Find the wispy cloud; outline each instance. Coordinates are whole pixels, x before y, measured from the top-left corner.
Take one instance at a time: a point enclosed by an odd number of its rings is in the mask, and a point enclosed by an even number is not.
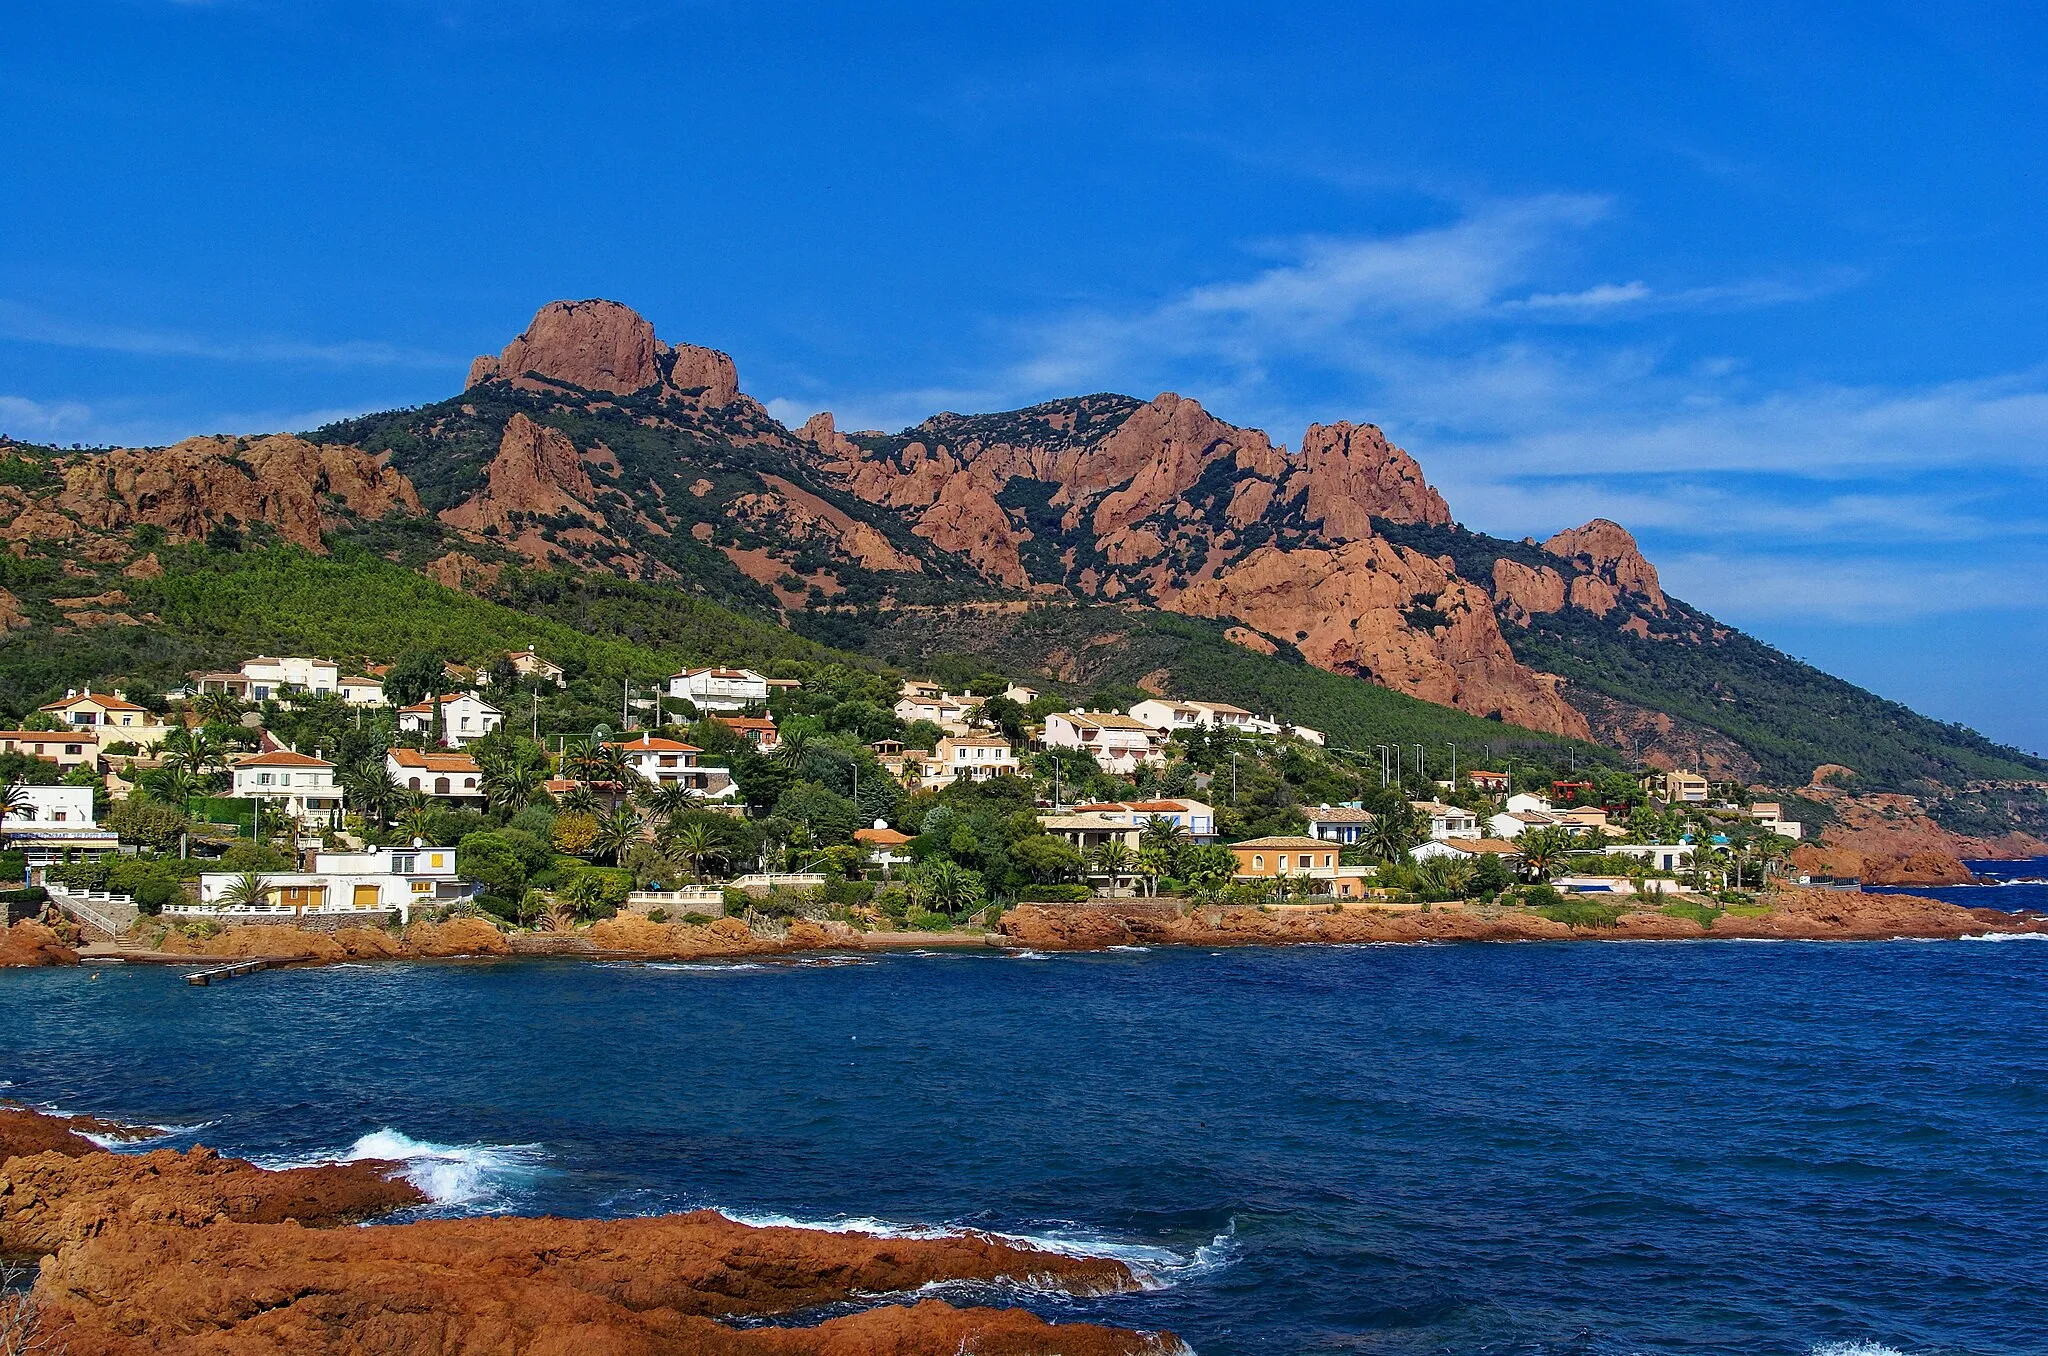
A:
[[[154,328],[99,325],[51,316],[15,302],[0,300],[0,339],[65,348],[243,364],[311,365],[344,368],[385,367],[451,368],[459,365],[459,360],[448,355],[376,341],[322,342],[272,336],[222,338]]]
[[[89,406],[78,402],[44,402],[18,396],[0,395],[0,433],[25,441],[46,441],[64,438],[79,440],[79,431],[90,427],[94,415]]]

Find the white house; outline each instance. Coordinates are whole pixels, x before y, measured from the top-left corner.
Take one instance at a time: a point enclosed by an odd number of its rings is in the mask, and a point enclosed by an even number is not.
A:
[[[737,712],[751,706],[766,705],[770,690],[769,679],[753,670],[715,667],[685,670],[670,677],[667,693],[672,697],[690,700],[700,711]]]
[[[1624,855],[1642,859],[1651,870],[1683,871],[1689,868],[1695,848],[1691,843],[1673,844],[1620,844],[1603,846],[1600,850],[1605,855]]]
[[[1324,733],[1309,727],[1298,725],[1288,726],[1288,732],[1294,737],[1306,743],[1319,747],[1325,747],[1328,739]]]
[[[1089,753],[1108,772],[1129,774],[1144,763],[1162,763],[1166,760],[1161,750],[1164,738],[1157,729],[1143,720],[1125,714],[1074,711],[1047,715],[1042,742],[1049,749],[1077,749]]]
[[[1514,843],[1505,840],[1471,837],[1466,838],[1434,839],[1410,849],[1410,858],[1418,863],[1434,858],[1445,857],[1476,862],[1483,856],[1497,856],[1510,863],[1519,862],[1519,852]]]
[[[233,797],[254,799],[275,807],[304,826],[311,828],[339,828],[342,816],[345,794],[336,781],[334,765],[323,759],[286,750],[277,750],[240,759],[231,766]]]
[[[1533,793],[1523,792],[1511,795],[1507,798],[1504,808],[1508,813],[1531,813],[1550,814],[1553,808],[1549,800]]]
[[[459,749],[493,731],[504,721],[504,713],[472,692],[445,694],[399,709],[398,724],[401,732],[432,735],[435,728],[435,713],[438,705],[442,726],[441,742],[448,747]]]
[[[373,848],[364,852],[316,852],[311,872],[263,873],[264,904],[229,908],[220,902],[243,879],[239,873],[211,872],[200,875],[200,903],[196,906],[170,906],[166,914],[299,915],[309,913],[328,915],[376,911],[396,911],[401,922],[409,922],[412,909],[462,903],[473,897],[477,888],[460,880],[456,873],[457,852],[453,847],[409,847]]]
[[[399,786],[409,792],[418,792],[426,797],[482,809],[485,803],[481,768],[471,756],[461,752],[424,751],[401,747],[388,750],[385,770]]]
[[[607,747],[620,750],[631,770],[648,783],[657,786],[679,785],[708,799],[731,799],[737,797],[737,787],[726,767],[699,764],[698,758],[703,750],[689,744],[644,733],[633,740],[611,742]]]
[[[1214,728],[1230,728],[1253,734],[1279,734],[1282,728],[1277,722],[1256,715],[1248,710],[1226,703],[1191,699],[1186,704],[1195,708],[1202,714],[1202,725]]]
[[[886,874],[896,867],[908,865],[914,860],[904,849],[912,838],[890,827],[885,819],[876,819],[871,828],[856,830],[853,836],[857,844],[866,849],[870,861],[883,868]]]
[[[1558,825],[1563,821],[1554,814],[1536,811],[1505,811],[1489,817],[1486,828],[1493,837],[1504,839],[1517,839],[1527,831]]]
[[[1019,770],[1015,755],[1008,742],[998,735],[950,735],[938,741],[934,759],[937,764],[936,775],[940,782],[959,780],[985,781],[995,776],[1014,774]]]
[[[1429,835],[1432,840],[1477,839],[1482,837],[1475,812],[1433,801],[1411,803],[1412,808],[1419,814],[1427,817],[1429,822]]]
[[[70,690],[64,699],[43,706],[40,710],[72,730],[91,730],[98,735],[103,745],[127,741],[142,747],[153,747],[165,737],[169,729],[144,707],[112,694]]]
[[[23,853],[29,869],[62,860],[66,852],[110,852],[118,849],[117,835],[96,825],[94,814],[92,786],[19,785],[24,803],[0,816],[0,844]]]
[[[1128,712],[1132,717],[1169,736],[1176,731],[1203,728],[1205,713],[1192,704],[1167,698],[1151,698],[1134,704]]]
[[[1748,815],[1766,832],[1797,840],[1803,837],[1803,823],[1782,818],[1782,803],[1758,801],[1751,804]]]
[[[1001,695],[1023,706],[1028,706],[1042,694],[1037,689],[1013,682],[1009,684]]]
[[[921,690],[930,686],[926,684],[905,684],[906,688],[917,686],[920,692],[901,696],[893,708],[895,716],[907,724],[922,720],[935,724],[948,734],[965,735],[972,732],[969,715],[982,705],[982,699],[967,694],[949,695],[942,692],[931,694]]]
[[[1343,805],[1333,806],[1327,804],[1303,809],[1303,813],[1309,823],[1309,835],[1320,840],[1349,844],[1357,843],[1374,818],[1372,814],[1356,806]]]
[[[270,698],[288,687],[319,695],[327,695],[337,693],[342,675],[338,664],[308,657],[272,657],[264,656],[245,661],[240,670],[248,682],[250,699],[260,701]]]
[[[528,651],[510,651],[506,656],[516,675],[561,687],[566,685],[565,671],[561,666],[537,654],[533,646],[529,646]],[[488,668],[478,671],[477,680],[487,685],[490,681]]]
[[[382,679],[376,676],[364,675],[343,675],[339,680],[337,692],[349,704],[370,707],[381,707],[387,704]]]

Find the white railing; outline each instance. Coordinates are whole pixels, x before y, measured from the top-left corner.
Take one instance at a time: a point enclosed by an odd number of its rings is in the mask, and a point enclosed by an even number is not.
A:
[[[168,905],[161,912],[166,915],[187,916],[263,916],[336,915],[381,913],[399,911],[397,904],[365,906],[333,904],[311,906],[269,905],[219,905],[203,903]]]
[[[777,888],[812,888],[824,885],[827,877],[818,873],[754,873],[733,878],[731,885],[744,890],[771,890]]]
[[[137,915],[132,897],[104,891],[73,891],[61,886],[46,885],[47,892],[58,908],[82,924],[103,931],[110,939],[122,937]],[[97,906],[111,906],[128,914],[127,921],[118,921],[114,915]]]
[[[654,906],[722,905],[724,896],[720,887],[694,886],[666,891],[639,890],[631,892],[627,898],[627,903],[632,906],[649,907]]]

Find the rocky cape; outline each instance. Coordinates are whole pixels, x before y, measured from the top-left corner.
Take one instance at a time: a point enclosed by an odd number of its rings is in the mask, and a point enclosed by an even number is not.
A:
[[[78,1137],[74,1120],[16,1109],[0,1115],[0,1254],[40,1261],[32,1289],[0,1301],[0,1313],[49,1350],[84,1356],[235,1352],[562,1356],[582,1352],[731,1354],[807,1352],[849,1356],[1018,1356],[1059,1351],[1072,1356],[1134,1356],[1185,1350],[1171,1335],[1047,1321],[1021,1309],[960,1308],[916,1295],[929,1285],[966,1281],[1095,1296],[1139,1289],[1140,1280],[1120,1261],[1041,1251],[973,1233],[913,1238],[743,1225],[710,1211],[623,1220],[491,1217],[358,1225],[426,1202],[390,1163],[360,1162],[270,1171],[202,1148],[116,1155]],[[857,1310],[814,1326],[778,1326],[829,1304]]]

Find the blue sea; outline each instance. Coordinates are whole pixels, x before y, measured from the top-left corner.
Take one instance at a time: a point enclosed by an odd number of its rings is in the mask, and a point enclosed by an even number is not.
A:
[[[1053,1317],[1176,1330],[1202,1355],[1324,1352],[1400,1356],[1782,1353],[1786,1356],[1980,1356],[2048,1352],[2048,942],[1594,943],[886,956],[835,963],[648,964],[473,962],[275,971],[202,990],[171,969],[0,971],[0,1096],[169,1126],[168,1144],[202,1142],[274,1165],[341,1156],[401,1156],[443,1210],[611,1216],[713,1206],[743,1220],[995,1231],[1128,1258],[1156,1283],[1144,1293],[1083,1302],[1036,1294],[955,1297],[1026,1303]]]
[[[1866,887],[1870,893],[1896,893],[1938,898],[1969,908],[1991,908],[2006,912],[2048,912],[2048,858],[1996,860],[1966,860],[1965,865],[1983,883],[1969,886]]]

